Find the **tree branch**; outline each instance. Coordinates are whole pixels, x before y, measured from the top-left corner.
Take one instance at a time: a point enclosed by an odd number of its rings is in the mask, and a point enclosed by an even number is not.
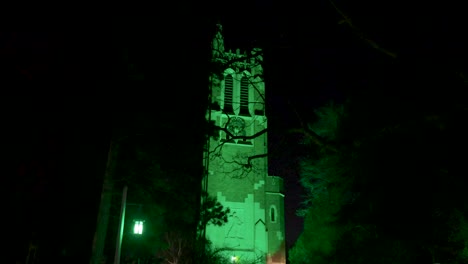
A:
[[[325,142],[322,138],[313,131],[307,128],[296,128],[294,129],[290,129],[289,132],[292,133],[298,133],[302,134],[312,141],[314,144],[324,149],[329,150],[333,152],[338,153],[339,151],[337,148],[329,143]]]
[[[263,100],[263,104],[265,104],[266,101],[264,96],[258,89],[254,83],[250,78],[249,81],[249,82],[258,94],[262,99]],[[252,76],[252,80],[253,79],[257,77],[260,77],[260,74],[256,74],[258,75]]]
[[[289,106],[290,105],[292,109],[295,113],[300,123],[301,127],[302,128],[290,129],[289,132],[292,133],[299,133],[304,135],[309,139],[316,145],[324,149],[337,153],[339,152],[337,148],[328,143],[322,138],[317,134],[306,126],[301,117],[290,101],[288,101]]]
[[[253,167],[252,166],[251,161],[258,158],[263,158],[268,156],[268,153],[262,153],[264,154],[260,154],[251,156],[248,157],[247,164],[245,166]]]
[[[233,64],[237,62],[243,62],[244,60],[248,60],[252,58],[255,58],[259,56],[263,55],[263,50],[259,50],[261,51],[253,51],[248,54],[244,56],[245,55],[240,55],[239,57],[228,60],[225,63],[224,61],[225,66],[229,67]],[[225,60],[224,58],[223,60]]]
[[[333,0],[329,0],[329,1],[338,14],[342,16],[343,20],[340,21],[339,24],[345,23],[346,24],[350,27],[357,36],[366,42],[373,48],[393,58],[397,57],[396,53],[390,51],[384,48],[383,48],[374,41],[365,36],[365,34],[358,28],[352,23],[351,19],[347,16],[338,8]]]
[[[264,129],[250,136],[235,136],[230,132],[229,132],[227,128],[217,127],[220,130],[224,132],[229,135],[231,140],[239,139],[246,140],[253,139],[263,134],[267,133],[268,129]]]

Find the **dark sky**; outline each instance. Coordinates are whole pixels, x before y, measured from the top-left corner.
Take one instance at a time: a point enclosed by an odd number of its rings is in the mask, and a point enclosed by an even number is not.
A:
[[[337,1],[336,3],[366,35],[364,39],[346,24],[337,24],[342,18],[328,1],[303,2],[258,0],[229,3],[216,3],[216,7],[207,10],[208,3],[199,7],[188,3],[177,8],[169,4],[149,15],[114,17],[110,15],[108,19],[91,19],[80,28],[69,17],[64,23],[68,27],[26,32],[0,32],[0,53],[3,86],[12,88],[1,91],[7,101],[4,105],[11,134],[11,174],[17,176],[16,191],[35,193],[20,203],[26,205],[37,199],[52,204],[62,195],[71,197],[79,196],[83,188],[99,189],[98,184],[91,187],[84,181],[61,181],[62,174],[90,180],[102,171],[109,128],[108,117],[117,111],[143,110],[147,106],[162,113],[167,103],[158,96],[150,95],[152,91],[168,91],[174,80],[179,80],[188,87],[195,82],[201,88],[204,84],[203,60],[206,56],[203,52],[212,31],[208,26],[218,20],[222,22],[227,46],[246,49],[256,45],[264,47],[268,105],[270,149],[281,149],[288,145],[287,151],[279,151],[270,158],[271,174],[284,177],[287,188],[286,202],[288,233],[287,238],[290,245],[294,242],[302,227],[300,219],[293,216],[301,196],[298,182],[297,157],[301,152],[300,148],[290,147],[297,145],[298,138],[285,137],[285,129],[299,125],[289,102],[308,120],[313,118],[312,110],[330,99],[338,101],[364,87],[377,75],[384,82],[393,81],[398,68],[421,73],[443,69],[450,73],[466,69],[466,42],[462,41],[463,24],[454,7],[432,6],[428,2],[410,5],[403,1]],[[129,59],[148,77],[144,83],[125,83],[118,78],[125,72],[122,51],[126,46],[130,51]],[[371,47],[366,39],[370,39],[382,46],[397,53],[399,57],[394,59]],[[189,105],[197,89],[187,89],[186,95],[178,105]],[[179,116],[187,116],[186,108],[173,106],[174,112]],[[97,197],[88,197],[85,202],[91,208]],[[68,194],[62,189],[52,186],[74,186]],[[39,212],[20,212],[24,217]],[[427,68],[421,69],[421,62],[427,62]],[[169,18],[164,18],[163,13],[174,14]],[[73,215],[72,209],[66,209],[67,214]],[[73,207],[61,205],[64,209]]]

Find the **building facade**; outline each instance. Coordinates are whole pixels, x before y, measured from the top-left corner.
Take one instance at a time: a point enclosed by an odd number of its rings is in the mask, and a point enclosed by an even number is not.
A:
[[[233,52],[224,50],[222,28],[219,24],[213,43],[213,65],[218,66],[218,72],[214,72],[210,78],[210,97],[211,105],[206,118],[220,128],[219,137],[210,138],[205,151],[205,167],[206,171],[203,187],[209,195],[214,196],[225,207],[231,208],[228,223],[222,226],[207,225],[206,230],[206,237],[212,241],[214,247],[220,250],[235,263],[286,263],[283,182],[282,178],[268,175],[268,160],[266,155],[268,151],[267,132],[267,121],[265,105],[265,85],[263,81],[262,57],[260,49],[254,49],[248,53],[239,51]]]

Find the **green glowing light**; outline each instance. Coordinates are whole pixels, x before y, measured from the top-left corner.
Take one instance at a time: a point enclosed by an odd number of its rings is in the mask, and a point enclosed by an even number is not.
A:
[[[138,234],[141,235],[143,231],[143,221],[135,221],[134,230],[134,234]]]

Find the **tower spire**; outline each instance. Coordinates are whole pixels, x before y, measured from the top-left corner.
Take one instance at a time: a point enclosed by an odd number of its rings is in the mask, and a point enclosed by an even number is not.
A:
[[[212,42],[212,53],[213,59],[219,58],[223,56],[224,50],[224,40],[222,34],[222,25],[219,23],[217,23],[216,26],[216,32]]]

